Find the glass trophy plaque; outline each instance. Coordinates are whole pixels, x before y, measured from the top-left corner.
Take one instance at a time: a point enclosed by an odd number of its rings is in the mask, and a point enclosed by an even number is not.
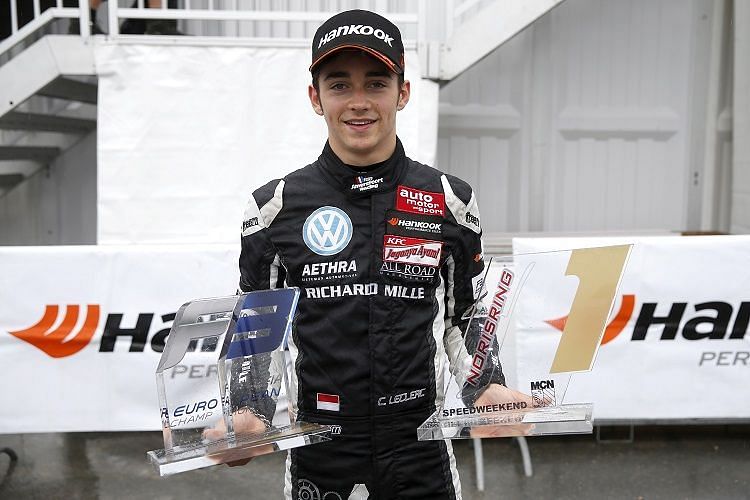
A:
[[[589,433],[593,430],[592,419],[593,405],[592,401],[580,401],[571,396],[576,378],[592,370],[598,349],[610,328],[618,328],[617,318],[610,318],[632,245],[615,246],[515,255],[490,261],[482,278],[474,283],[475,302],[460,320],[466,351],[445,379],[445,401],[418,429],[418,440],[558,434]],[[515,349],[519,338],[533,346],[533,358],[515,359]]]
[[[263,454],[329,440],[330,430],[327,426],[297,420],[290,401],[282,405],[283,394],[289,394],[290,367],[285,354],[286,339],[290,332],[299,294],[296,288],[252,292],[228,297],[197,300],[184,304],[176,315],[156,372],[164,445],[164,449],[147,452],[149,459],[162,476],[229,462],[241,461]]]

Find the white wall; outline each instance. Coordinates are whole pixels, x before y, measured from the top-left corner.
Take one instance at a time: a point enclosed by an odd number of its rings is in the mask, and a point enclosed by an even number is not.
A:
[[[310,81],[308,49],[173,45],[109,43],[105,41],[96,49],[99,77],[98,244],[211,243],[237,243],[244,209],[253,189],[315,161],[321,152],[327,136],[324,119],[313,112],[306,92]],[[397,130],[409,155],[415,160],[434,164],[438,93],[437,83],[420,79],[419,62],[415,52],[406,51],[406,77],[412,80],[410,103],[399,115]]]
[[[62,154],[47,168],[43,168],[27,180],[0,197],[0,245],[51,245],[96,244],[96,175],[96,131],[92,131],[86,137]]]
[[[477,190],[485,228],[489,232],[636,230],[684,230],[701,228],[706,107],[714,0],[568,0],[441,90],[438,162],[441,169],[467,179]],[[710,89],[717,94],[723,88],[720,84]]]
[[[750,233],[750,4],[745,1],[735,1],[735,10],[734,97],[733,130],[737,140],[733,141],[731,228],[734,233]]]

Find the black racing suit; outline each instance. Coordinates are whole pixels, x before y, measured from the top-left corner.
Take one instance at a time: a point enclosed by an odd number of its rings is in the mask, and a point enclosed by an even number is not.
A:
[[[466,322],[460,318],[471,307],[484,267],[478,206],[469,184],[407,158],[399,140],[391,158],[362,172],[342,163],[327,143],[318,161],[256,190],[248,203],[243,224],[240,286],[243,291],[290,286],[302,288],[290,346],[295,372],[290,398],[300,419],[334,425],[333,441],[295,449],[288,455],[285,492],[289,499],[347,499],[353,492],[363,498],[461,498],[460,486],[450,441],[417,441],[416,429],[444,401],[444,362],[447,353],[452,373],[462,376],[470,362],[461,333]],[[502,373],[496,370],[491,380],[502,383]]]

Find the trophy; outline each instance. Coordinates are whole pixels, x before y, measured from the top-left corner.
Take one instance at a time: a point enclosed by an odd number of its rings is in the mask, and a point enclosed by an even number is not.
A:
[[[290,395],[290,367],[285,350],[300,290],[293,288],[252,292],[228,297],[197,300],[184,304],[176,315],[156,371],[164,445],[164,449],[147,452],[150,461],[163,476],[223,463],[243,460],[268,453],[330,440],[330,427],[297,420],[290,400],[287,405],[279,404],[283,389]]]
[[[475,290],[475,303],[461,319],[466,355],[463,362],[451,368],[453,377],[446,377],[445,402],[418,429],[418,440],[584,433],[592,432],[593,402],[576,400],[570,397],[573,375],[591,371],[611,313],[632,244],[616,246],[516,255],[489,263],[480,284]],[[513,356],[515,337],[521,331],[534,341],[534,360],[516,367],[516,378],[512,381],[507,368],[517,363]],[[561,311],[570,311],[564,317],[554,316]]]

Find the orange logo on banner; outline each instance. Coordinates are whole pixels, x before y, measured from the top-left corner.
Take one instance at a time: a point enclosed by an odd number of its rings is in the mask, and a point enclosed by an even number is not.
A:
[[[39,322],[26,329],[8,332],[12,335],[38,348],[53,358],[59,358],[69,356],[78,352],[86,346],[92,338],[99,323],[100,311],[100,306],[96,304],[86,306],[86,315],[81,329],[70,338],[66,340],[73,330],[79,318],[80,306],[76,305],[67,305],[64,319],[57,328],[51,330],[58,317],[60,307],[56,305],[47,305],[43,316]]]
[[[620,309],[617,314],[607,326],[601,341],[602,346],[613,340],[620,334],[631,317],[634,309],[635,301],[635,295],[623,295]],[[558,330],[563,331],[565,327],[568,315],[560,318],[551,320],[545,320],[546,323]]]

